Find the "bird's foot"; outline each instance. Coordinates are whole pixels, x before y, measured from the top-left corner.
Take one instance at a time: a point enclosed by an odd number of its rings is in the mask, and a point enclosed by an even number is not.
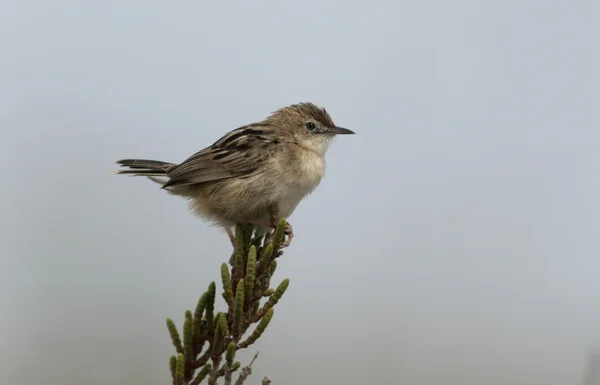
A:
[[[286,223],[284,231],[284,239],[281,244],[282,245],[280,246],[284,248],[289,246],[294,236],[294,234],[292,226],[289,222],[286,221]],[[277,229],[278,223],[275,219],[276,218],[271,217],[271,224],[270,224],[273,229]],[[274,238],[274,232],[272,232],[269,238],[269,242],[272,242]]]
[[[293,228],[292,228],[291,224],[290,224],[286,222],[286,224],[284,232],[284,240],[282,243],[282,247],[288,247],[291,243],[292,240],[294,236]],[[285,239],[285,235],[287,235],[287,239]]]

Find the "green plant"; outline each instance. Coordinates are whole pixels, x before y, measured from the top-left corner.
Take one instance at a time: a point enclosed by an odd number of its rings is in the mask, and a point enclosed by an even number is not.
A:
[[[258,354],[258,352],[250,364],[242,368],[240,362],[235,360],[236,352],[240,349],[248,348],[259,339],[273,318],[274,308],[288,287],[290,279],[285,279],[274,289],[270,287],[272,277],[277,267],[277,260],[282,254],[281,245],[285,235],[286,220],[282,219],[272,234],[267,236],[253,236],[253,227],[246,225],[237,225],[235,235],[235,248],[228,264],[223,262],[221,269],[222,296],[227,306],[227,311],[215,313],[215,303],[217,287],[214,281],[209,284],[207,291],[203,293],[198,302],[194,312],[187,309],[183,326],[183,341],[172,319],[167,319],[167,326],[177,354],[170,357],[170,367],[173,385],[197,385],[206,379],[209,385],[215,385],[222,377],[225,385],[232,384],[234,372],[239,372],[235,384],[241,385],[251,373],[251,367]],[[269,384],[270,380],[265,376],[262,384]]]

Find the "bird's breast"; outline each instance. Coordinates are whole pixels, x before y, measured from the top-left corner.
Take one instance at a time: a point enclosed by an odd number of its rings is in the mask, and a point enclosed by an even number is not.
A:
[[[325,162],[324,158],[313,153],[298,153],[294,163],[288,170],[288,177],[285,178],[286,182],[279,188],[279,209],[281,216],[288,217],[295,209],[297,205],[319,185],[325,173]]]
[[[325,171],[325,158],[317,154],[307,151],[300,154],[300,159],[298,171],[297,185],[303,189],[307,189],[310,191],[317,187],[324,175]]]

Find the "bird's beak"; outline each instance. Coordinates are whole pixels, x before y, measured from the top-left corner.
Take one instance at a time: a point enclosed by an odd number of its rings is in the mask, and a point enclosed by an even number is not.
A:
[[[327,130],[326,133],[334,135],[343,135],[354,134],[356,133],[348,129],[336,126],[332,128]]]

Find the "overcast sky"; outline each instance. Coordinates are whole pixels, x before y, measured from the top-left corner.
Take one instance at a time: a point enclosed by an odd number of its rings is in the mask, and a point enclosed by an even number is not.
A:
[[[474,385],[562,385],[579,383],[588,348],[600,342],[600,179],[599,48],[600,2],[593,0],[393,1],[143,1],[5,0],[0,3],[0,157],[3,181],[0,191],[0,370],[3,384],[169,384],[168,357],[173,353],[164,322],[170,316],[179,323],[211,280],[219,280],[219,265],[231,255],[228,237],[189,214],[185,201],[165,193],[148,180],[109,175],[117,158],[139,157],[179,162],[232,129],[263,118],[279,107],[306,100],[326,107],[336,123],[358,133],[338,138],[329,151],[326,179],[290,219],[297,235],[279,265],[275,281],[290,277],[291,284],[263,338],[240,358],[248,360],[257,348],[261,353],[250,384],[269,374],[275,385],[325,384]]]

